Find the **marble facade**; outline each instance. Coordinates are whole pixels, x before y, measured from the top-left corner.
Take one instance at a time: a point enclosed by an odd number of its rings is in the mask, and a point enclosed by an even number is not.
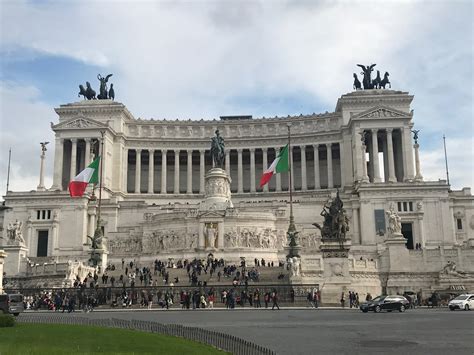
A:
[[[234,117],[217,120],[160,120],[135,118],[123,104],[108,100],[82,101],[63,105],[55,109],[59,120],[50,127],[55,133],[53,186],[31,192],[8,192],[4,199],[7,208],[0,210],[4,238],[0,245],[6,245],[7,226],[19,219],[22,223],[27,258],[31,260],[86,260],[89,248],[87,236],[93,234],[97,216],[97,201],[89,201],[91,187],[84,198],[71,199],[67,191],[67,182],[99,155],[103,156],[103,182],[102,226],[107,240],[108,259],[113,262],[125,257],[145,260],[204,257],[210,253],[236,262],[242,257],[284,261],[289,211],[289,174],[277,175],[265,188],[259,188],[260,176],[286,143],[287,124],[291,122],[292,136],[291,158],[295,223],[299,232],[302,258],[298,278],[323,285],[326,280],[340,280],[339,286],[376,294],[384,287],[403,292],[402,288],[430,287],[439,281],[438,273],[449,260],[455,260],[461,270],[474,274],[474,200],[469,188],[453,192],[445,181],[424,181],[418,153],[419,145],[413,142],[411,132],[414,124],[411,106],[413,96],[404,91],[386,90],[364,90],[341,95],[333,112],[296,116],[265,118]],[[321,233],[311,225],[324,219],[319,214],[327,200],[335,195],[338,188],[350,221],[350,252],[345,261],[326,260],[321,251]],[[225,169],[212,175],[212,164],[209,154],[210,138],[218,128],[226,142]],[[401,219],[404,243],[393,243],[387,236],[385,213],[393,203]],[[105,132],[103,153],[98,143],[101,131]],[[474,279],[466,278],[462,282],[474,287]],[[439,253],[439,258],[432,258],[432,253]]]

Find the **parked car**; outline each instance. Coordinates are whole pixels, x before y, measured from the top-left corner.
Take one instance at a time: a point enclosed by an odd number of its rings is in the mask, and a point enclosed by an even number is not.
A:
[[[0,313],[13,314],[17,316],[22,312],[24,311],[23,296],[24,295],[18,294],[0,294]]]
[[[449,309],[453,311],[456,309],[462,309],[467,311],[471,309],[474,309],[474,294],[462,294],[453,299],[453,300],[449,301],[448,305]]]
[[[404,296],[398,295],[381,295],[369,301],[362,303],[360,306],[361,311],[365,313],[369,311],[373,311],[377,313],[381,312],[383,310],[390,312],[396,310],[400,312],[404,312],[408,306],[409,302]]]

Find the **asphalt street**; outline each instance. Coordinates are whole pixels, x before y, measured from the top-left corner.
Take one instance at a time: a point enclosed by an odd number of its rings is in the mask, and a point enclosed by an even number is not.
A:
[[[409,310],[404,313],[395,312],[389,313],[363,313],[357,310],[309,309],[287,309],[278,311],[246,309],[225,310],[149,311],[144,310],[82,313],[78,312],[69,315],[97,318],[115,318],[147,320],[206,328],[232,334],[272,349],[279,354],[433,354],[474,354],[474,311],[450,311],[446,309],[421,309]],[[45,313],[38,313],[39,318]]]

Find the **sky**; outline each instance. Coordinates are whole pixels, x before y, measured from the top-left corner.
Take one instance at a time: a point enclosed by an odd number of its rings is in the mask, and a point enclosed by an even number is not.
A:
[[[352,91],[352,72],[361,72],[356,63],[377,63],[376,69],[389,72],[393,89],[407,91],[415,97],[413,102],[415,129],[419,129],[421,170],[425,180],[446,179],[443,134],[446,140],[452,189],[474,186],[473,43],[473,6],[471,1],[225,1],[44,1],[0,0],[0,196],[6,192],[8,152],[11,147],[12,155],[9,191],[33,191],[39,183],[40,142],[51,141],[47,152],[45,186],[51,187],[54,155],[54,136],[49,123],[59,121],[54,109],[62,104],[78,101],[78,85],[90,81],[98,90],[97,74],[111,74],[117,101],[124,103],[136,118],[153,119],[212,119],[223,115],[284,116],[334,111],[337,100],[341,95]]]

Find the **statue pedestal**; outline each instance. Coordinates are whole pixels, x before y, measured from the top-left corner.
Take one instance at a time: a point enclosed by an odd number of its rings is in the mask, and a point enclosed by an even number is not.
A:
[[[349,270],[349,262],[348,257],[351,244],[351,240],[349,239],[342,241],[331,239],[323,239],[320,247],[323,258],[323,277],[324,281],[321,288],[321,293],[322,303],[325,305],[340,306],[341,292],[347,294],[350,288],[352,282]]]
[[[3,278],[4,260],[7,256],[7,253],[4,252],[4,250],[0,250],[0,294],[3,294]]]
[[[200,206],[200,211],[219,210],[225,210],[228,208],[233,208],[233,205],[231,201],[231,191],[230,187],[231,179],[226,172],[226,171],[220,168],[211,168],[205,176],[205,197]]]
[[[104,248],[94,249],[94,254],[98,257],[96,266],[92,261],[92,251],[90,254],[91,258],[89,260],[89,266],[96,267],[100,267],[101,274],[102,273],[103,273],[107,266],[108,256],[108,251]]]
[[[387,247],[389,264],[389,272],[406,272],[410,271],[409,254],[408,250],[406,247],[406,240],[401,233],[395,233],[388,238],[385,242]]]
[[[3,246],[4,251],[9,255],[4,264],[4,271],[7,276],[16,276],[22,274],[26,272],[26,258],[28,250],[25,246],[21,245],[12,245],[8,246]]]

